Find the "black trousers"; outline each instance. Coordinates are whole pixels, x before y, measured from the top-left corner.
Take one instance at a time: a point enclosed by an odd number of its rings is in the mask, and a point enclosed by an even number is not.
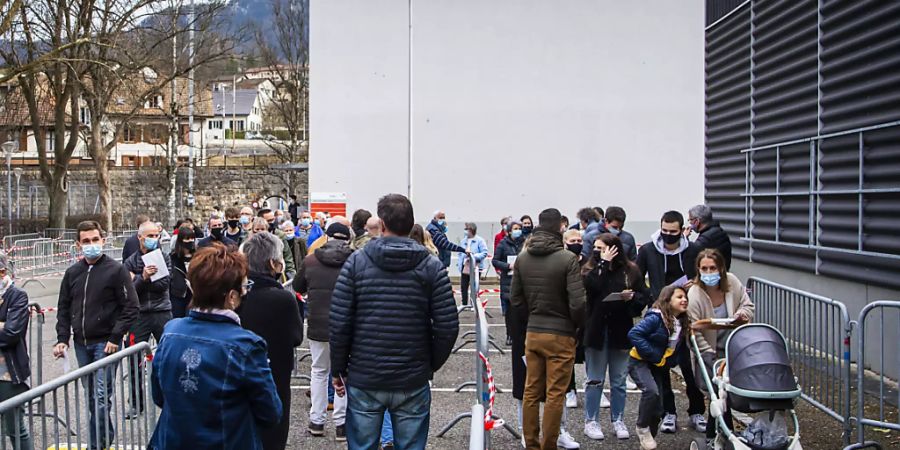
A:
[[[461,285],[462,305],[468,305],[470,285],[471,281],[471,278],[469,274],[461,274]]]
[[[134,336],[134,343],[147,342],[152,335],[158,343],[161,338],[164,327],[168,321],[172,320],[172,311],[163,311],[161,312],[141,312],[139,317],[132,329]],[[147,362],[142,359],[136,373],[132,373],[130,377],[131,405],[138,412],[143,411],[145,403],[144,380],[144,374],[143,365]]]
[[[689,353],[686,347],[682,347],[677,355],[677,361],[686,385],[686,392],[689,402],[688,411],[688,415],[701,414],[705,413],[705,397],[697,385],[692,366]],[[670,371],[666,371],[661,381],[661,390],[664,410],[666,414],[677,414],[676,409],[675,399],[671,384],[671,375]]]

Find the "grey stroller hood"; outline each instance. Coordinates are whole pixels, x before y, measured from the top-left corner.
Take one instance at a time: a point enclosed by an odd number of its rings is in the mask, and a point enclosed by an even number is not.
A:
[[[784,339],[776,329],[760,324],[749,324],[736,329],[730,336],[727,343],[727,360],[730,384],[746,396],[754,396],[749,393],[760,393],[767,397],[777,392],[788,394],[796,392],[799,397],[799,388],[796,382]]]

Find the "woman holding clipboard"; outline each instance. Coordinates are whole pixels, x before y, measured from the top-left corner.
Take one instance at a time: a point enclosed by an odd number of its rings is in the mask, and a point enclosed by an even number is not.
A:
[[[604,439],[599,417],[600,405],[606,373],[609,372],[611,397],[611,425],[618,439],[628,439],[630,435],[623,421],[626,397],[626,380],[631,343],[627,335],[632,327],[634,318],[639,316],[651,300],[637,266],[626,257],[621,240],[610,233],[603,233],[594,240],[592,258],[582,268],[587,297],[584,340],[587,381],[585,391],[585,436],[595,440]]]

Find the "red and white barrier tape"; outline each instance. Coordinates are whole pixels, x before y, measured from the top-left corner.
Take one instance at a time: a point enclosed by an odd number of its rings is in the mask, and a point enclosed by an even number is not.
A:
[[[484,379],[488,384],[488,407],[485,412],[484,419],[484,430],[489,431],[504,424],[503,419],[494,420],[493,415],[493,408],[495,400],[496,388],[491,366],[488,360],[483,353],[479,352],[479,356],[485,366],[486,371]]]

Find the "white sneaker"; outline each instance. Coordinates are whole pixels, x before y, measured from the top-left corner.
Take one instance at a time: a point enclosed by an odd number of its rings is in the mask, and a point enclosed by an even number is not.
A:
[[[621,419],[617,421],[613,422],[613,427],[616,433],[617,438],[621,440],[628,439],[630,438],[630,434],[627,429],[627,427]]]
[[[561,429],[557,442],[557,446],[561,448],[568,449],[580,449],[580,444],[574,440],[570,434],[565,430]]]
[[[632,377],[628,376],[626,378],[626,389],[629,390],[636,390],[637,386],[631,378]]]
[[[655,450],[657,446],[656,442],[649,428],[636,427],[637,436],[639,437],[641,448],[643,450]]]
[[[690,422],[692,426],[696,431],[701,433],[705,433],[707,428],[707,420],[703,415],[699,414],[695,414],[690,416]]]
[[[670,433],[675,433],[677,428],[677,416],[674,414],[666,414],[659,428],[661,432]]]
[[[527,446],[525,441],[524,434],[523,434],[520,429],[521,436],[520,441],[521,441],[521,445],[523,449],[528,447]]]
[[[584,431],[585,436],[591,439],[596,440],[604,440],[604,435],[600,426],[598,422],[594,421],[590,421],[585,424]]]
[[[600,408],[610,408],[610,402],[608,398],[605,394],[601,394],[600,404]]]
[[[568,408],[577,408],[577,395],[575,391],[569,391],[566,395],[566,399],[565,406]]]

